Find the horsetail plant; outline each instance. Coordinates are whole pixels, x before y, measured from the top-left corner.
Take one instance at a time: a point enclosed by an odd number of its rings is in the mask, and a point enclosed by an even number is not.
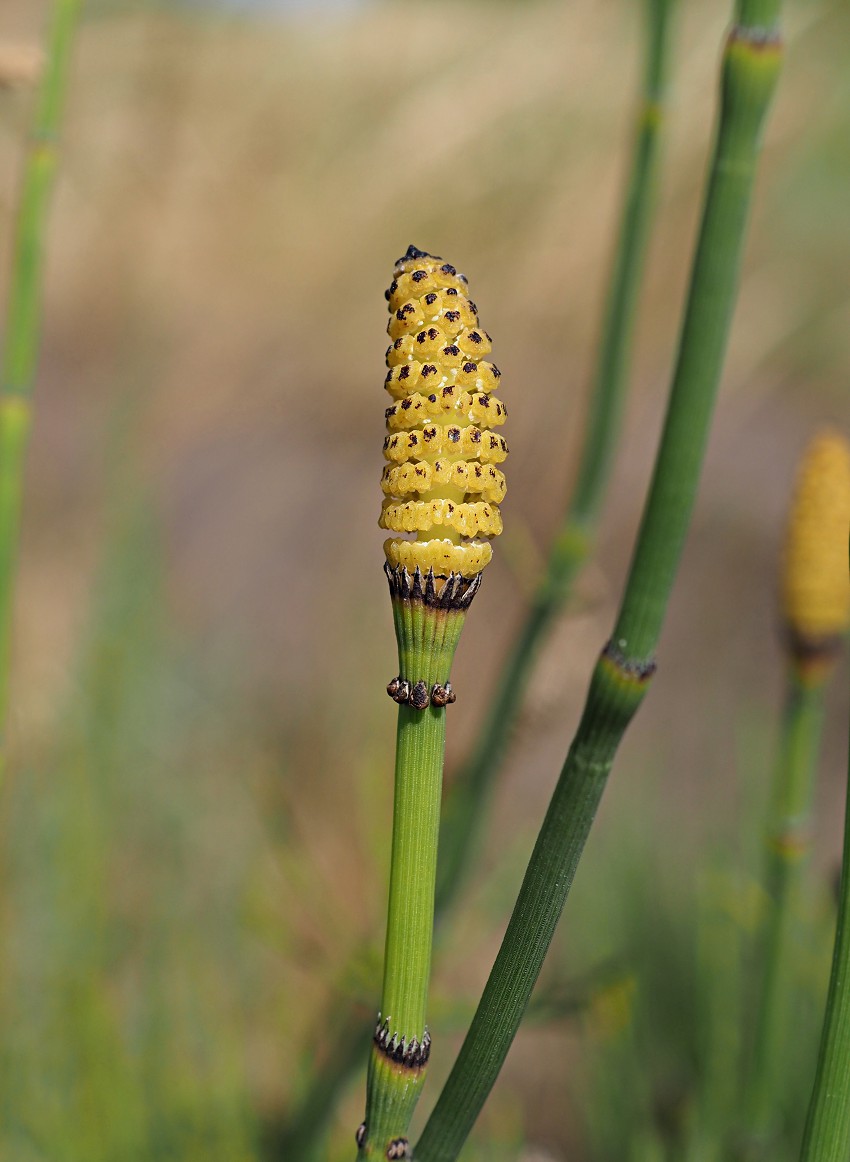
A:
[[[605,490],[611,472],[628,378],[639,288],[643,272],[654,199],[663,116],[673,0],[644,0],[646,44],[642,84],[635,120],[631,166],[602,323],[600,342],[576,482],[526,618],[515,638],[470,756],[456,775],[447,797],[441,829],[437,890],[437,912],[458,889],[474,847],[474,834],[481,826],[484,814],[481,807],[495,780],[542,642],[569,596],[576,577],[591,550]]]
[[[449,1162],[456,1158],[499,1072],[519,1026],[567,896],[621,738],[642,701],[655,667],[654,656],[694,503],[732,315],[747,218],[764,120],[777,81],[781,59],[781,42],[778,30],[779,0],[739,0],[722,59],[720,113],[701,224],[664,428],[624,596],[614,631],[595,668],[582,717],[549,806],[500,949],[463,1046],[415,1150],[418,1162]]]
[[[815,1079],[808,1111],[800,1162],[845,1162],[850,1154],[850,986],[850,842],[850,793],[846,805],[843,860],[839,900],[838,920],[824,1022],[822,1030]]]
[[[768,826],[765,883],[771,902],[762,954],[763,979],[755,1033],[752,1073],[748,1090],[747,1131],[753,1150],[766,1147],[778,1110],[778,1082],[787,1051],[792,987],[793,945],[798,934],[801,876],[809,846],[808,830],[824,710],[824,692],[850,622],[850,579],[847,572],[847,537],[850,526],[850,446],[841,434],[827,432],[812,441],[802,458],[785,539],[781,580],[781,605],[786,672],[786,692]]]
[[[12,598],[21,509],[24,463],[31,421],[31,401],[39,348],[44,237],[57,162],[58,135],[64,103],[69,60],[82,0],[55,0],[45,65],[25,165],[14,239],[14,252],[0,378],[0,739],[4,731],[8,700]],[[5,765],[5,745],[0,741],[0,773]]]
[[[829,986],[816,1071],[801,1151],[801,1162],[845,1162],[850,1152],[850,961],[850,791],[846,803],[843,864],[839,894],[838,918]],[[848,512],[846,506],[835,513],[831,524],[824,519],[824,533],[830,532],[829,545],[816,545],[812,533],[806,541],[799,533],[800,544],[812,557],[811,577],[801,575],[801,570],[791,574],[786,600],[800,620],[799,633],[802,657],[800,684],[822,685],[831,666],[836,645],[850,618],[847,569]],[[818,458],[821,471],[801,493],[800,511],[810,511],[813,526],[815,506],[823,503],[827,475],[847,474],[848,449],[836,436],[822,439]],[[819,603],[814,597],[823,590]]]
[[[824,1021],[821,1036],[815,1079],[809,1107],[801,1152],[801,1162],[845,1162],[850,1154],[850,986],[850,858],[850,792],[846,801],[843,862],[839,895],[838,919]]]
[[[412,246],[397,263],[387,297],[390,309],[387,390],[395,402],[387,409],[381,526],[394,534],[414,533],[415,540],[393,535],[384,544],[398,649],[399,673],[388,685],[388,693],[399,705],[390,883],[382,998],[369,1061],[365,1118],[356,1135],[360,1158],[405,1158],[410,1153],[406,1133],[422,1084],[431,1048],[426,1013],[433,930],[435,877],[447,706],[455,701],[449,672],[467,611],[492,553],[488,538],[502,532],[499,505],[505,494],[505,477],[496,466],[508,453],[504,438],[492,429],[505,422],[505,406],[491,394],[499,385],[500,370],[485,359],[492,345],[467,294],[467,279],[449,264]]]
[[[628,375],[639,285],[643,271],[653,207],[664,115],[672,14],[677,0],[644,0],[645,55],[642,80],[633,126],[632,156],[603,317],[578,478],[561,527],[552,544],[545,575],[518,632],[471,751],[445,794],[440,830],[435,909],[436,922],[447,912],[464,881],[464,874],[486,815],[485,804],[496,778],[540,646],[568,597],[574,580],[594,541],[597,519],[611,469]],[[338,1061],[356,1062],[362,1031],[359,1015],[351,1009],[345,1018],[334,1014],[340,1053],[333,1071],[316,1071],[287,1128],[286,1147],[296,1153],[316,1148],[316,1111],[329,1112],[347,1076]]]

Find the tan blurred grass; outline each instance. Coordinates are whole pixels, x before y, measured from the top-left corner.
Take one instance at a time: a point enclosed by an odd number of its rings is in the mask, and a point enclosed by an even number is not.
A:
[[[392,259],[409,238],[440,249],[468,270],[505,371],[512,411],[512,508],[540,536],[551,523],[567,481],[625,157],[637,30],[632,13],[589,3],[583,5],[376,7],[350,19],[287,26],[161,15],[101,16],[83,30],[68,132],[63,185],[53,227],[43,414],[67,404],[68,391],[51,390],[52,338],[74,357],[75,418],[84,419],[122,391],[143,397],[142,438],[155,463],[179,474],[185,491],[200,470],[195,455],[225,472],[245,455],[270,478],[237,486],[252,489],[250,522],[237,519],[247,500],[227,479],[208,530],[189,531],[189,544],[230,542],[238,526],[256,532],[253,548],[267,544],[273,524],[292,548],[314,532],[321,564],[339,550],[356,553],[370,499],[375,424],[380,425],[381,297]],[[793,51],[768,153],[728,382],[766,391],[787,372],[760,367],[805,318],[812,294],[800,294],[793,234],[770,227],[786,182],[828,131],[818,126],[808,95],[814,66],[801,55],[808,41],[828,48],[829,36],[816,22]],[[723,16],[706,8],[688,15],[677,73],[659,238],[654,248],[637,375],[656,407],[670,353],[710,119],[715,57]],[[26,104],[20,94],[6,104],[4,172],[12,175]],[[343,481],[354,505],[333,522],[329,497]],[[833,352],[828,365],[817,368],[822,386],[841,381],[841,352]],[[407,69],[408,45],[425,47],[427,67]],[[235,567],[243,555],[231,545],[226,557]],[[819,292],[817,268],[805,272]],[[182,532],[191,522],[177,505]]]
[[[85,615],[114,482],[125,460],[135,461],[155,499],[167,547],[167,590],[174,629],[210,667],[229,657],[239,695],[274,717],[304,786],[282,806],[261,756],[251,785],[261,807],[294,816],[298,852],[313,851],[313,869],[287,865],[282,844],[264,853],[277,873],[257,871],[264,931],[293,922],[314,956],[290,978],[310,992],[292,1037],[324,998],[323,965],[380,923],[380,888],[368,841],[350,837],[354,812],[380,836],[392,715],[381,690],[394,662],[380,563],[379,501],[384,301],[392,260],[411,242],[437,250],[467,272],[504,376],[512,451],[505,524],[517,547],[492,565],[459,654],[456,683],[466,709],[452,718],[451,754],[468,738],[528,580],[526,540],[543,547],[570,479],[626,155],[637,60],[637,5],[579,3],[371,5],[352,15],[286,24],[104,7],[81,30],[51,239],[44,352],[29,481],[19,615],[16,722],[22,748],[36,749],[52,726]],[[671,810],[700,808],[728,757],[743,698],[771,704],[775,549],[795,452],[824,418],[848,428],[846,142],[850,101],[842,51],[849,19],[836,3],[791,10],[789,63],[768,137],[726,386],[693,535],[666,634],[657,686],[622,761],[626,771],[642,762],[668,770]],[[597,563],[584,584],[581,619],[566,620],[543,664],[521,758],[508,768],[487,863],[534,824],[565,748],[591,657],[605,637],[630,546],[663,401],[711,122],[715,68],[726,5],[690,4],[682,20],[659,219],[641,315],[634,397]],[[6,253],[21,144],[31,92],[21,85],[0,91],[0,253]],[[0,40],[34,54],[45,5],[5,0]],[[276,873],[310,890],[310,876],[331,903],[318,917],[274,901]],[[264,1103],[281,1103],[282,1049],[270,1040],[263,1052]],[[472,990],[482,974],[482,956],[445,970]],[[375,785],[365,813],[354,785],[362,762]],[[697,694],[716,711],[710,721],[693,714]]]

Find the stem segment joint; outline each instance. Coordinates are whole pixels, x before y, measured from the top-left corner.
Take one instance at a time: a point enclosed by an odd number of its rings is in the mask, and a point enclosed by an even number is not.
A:
[[[430,1056],[431,1040],[430,1034],[426,1026],[420,1041],[415,1036],[406,1041],[405,1035],[399,1036],[396,1032],[390,1033],[390,1025],[389,1018],[382,1020],[380,1014],[373,1038],[373,1043],[381,1054],[404,1070],[419,1071],[426,1066]]]

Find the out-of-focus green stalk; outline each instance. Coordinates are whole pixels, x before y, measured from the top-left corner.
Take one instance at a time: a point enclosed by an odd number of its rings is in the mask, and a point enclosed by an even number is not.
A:
[[[713,1162],[726,1154],[726,1141],[738,1103],[744,1004],[744,923],[742,919],[746,898],[740,876],[730,869],[729,852],[718,855],[715,863],[700,876],[697,901],[696,990],[699,1083],[692,1117],[688,1119],[687,1146],[683,1156],[691,1162]]]
[[[418,1162],[451,1162],[456,1158],[498,1074],[518,1028],[547,951],[593,821],[620,740],[639,705],[654,666],[653,657],[693,507],[735,299],[746,222],[764,118],[775,87],[782,55],[777,27],[779,0],[740,0],[723,56],[720,113],[701,225],[664,430],[621,609],[611,639],[594,670],[584,712],[541,829],[502,944],[464,1044],[415,1151]]]
[[[457,773],[446,800],[440,836],[437,894],[438,912],[450,902],[462,880],[484,815],[482,807],[490,792],[518,714],[537,654],[548,630],[567,599],[576,576],[591,549],[616,446],[631,356],[636,309],[654,200],[670,38],[671,12],[677,0],[645,0],[647,41],[642,89],[637,111],[630,173],[602,326],[599,351],[576,484],[561,527],[555,537],[543,577],[505,663],[472,752]]]
[[[21,508],[23,469],[31,418],[31,399],[39,347],[44,237],[57,162],[57,142],[64,100],[71,47],[82,0],[55,0],[45,65],[26,161],[14,240],[14,252],[0,378],[0,734],[4,728],[8,698],[12,595]],[[5,762],[5,747],[0,744],[0,772]]]
[[[638,658],[646,658],[655,647],[690,518],[733,311],[744,234],[764,118],[775,85],[781,58],[781,43],[776,29],[780,0],[739,0],[736,20],[723,54],[720,119],[668,412],[623,603],[613,637],[616,647]]]
[[[840,433],[825,431],[808,443],[799,463],[783,549],[780,591],[787,675],[786,698],[767,836],[766,885],[771,898],[762,953],[762,985],[745,1113],[749,1157],[764,1158],[776,1147],[773,1137],[785,1094],[781,1092],[782,1066],[796,1050],[789,1025],[794,999],[794,944],[799,938],[803,863],[809,847],[808,829],[824,710],[824,692],[850,625],[850,584],[847,573],[847,539],[850,522],[850,445]],[[815,1120],[821,1131],[826,1123]]]
[[[772,903],[762,952],[763,980],[755,1034],[752,1069],[747,1092],[746,1132],[751,1152],[766,1147],[777,1118],[777,1085],[783,1071],[783,1060],[789,1046],[789,1005],[793,982],[793,945],[799,931],[799,891],[809,845],[808,829],[824,709],[824,681],[807,682],[796,665],[790,665],[773,790],[773,800],[767,835],[766,887]]]
[[[846,804],[843,865],[840,890],[838,920],[827,1001],[816,1072],[801,1152],[801,1162],[846,1162],[850,1154],[850,792]]]
[[[303,1162],[317,1162],[327,1156],[327,1142],[323,1133],[316,1128],[327,1126],[345,1088],[365,1062],[368,1034],[375,1017],[365,1018],[360,1010],[352,1006],[349,996],[344,1005],[324,1013],[321,1028],[324,1033],[330,1021],[336,1018],[334,1029],[334,1054],[332,1060],[315,1065],[294,1108],[280,1127],[273,1127],[269,1144],[269,1158],[281,1162],[296,1158]]]

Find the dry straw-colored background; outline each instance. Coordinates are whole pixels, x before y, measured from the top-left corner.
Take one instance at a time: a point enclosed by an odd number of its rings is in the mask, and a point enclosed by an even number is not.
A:
[[[180,1091],[199,1126],[211,1093],[270,1124],[283,1117],[318,1049],[307,1042],[335,992],[371,1009],[378,978],[340,979],[353,948],[382,934],[394,710],[382,689],[394,670],[394,646],[377,525],[383,422],[384,286],[408,242],[438,252],[466,272],[501,369],[510,415],[506,529],[458,650],[449,764],[469,740],[572,479],[628,147],[639,61],[639,5],[624,1],[379,3],[238,17],[203,7],[91,0],[78,37],[48,249],[44,339],[28,478],[18,603],[10,786],[6,787],[7,904],[19,1001],[15,1053],[56,1112],[93,1110],[90,1139],[114,1162],[110,1107],[96,1079],[62,1087],[100,1067],[133,1097],[138,1062],[158,1044],[145,1093]],[[789,4],[787,65],[767,135],[733,337],[698,509],[662,642],[658,678],[619,759],[599,827],[656,828],[651,844],[717,831],[747,797],[751,757],[767,754],[780,686],[775,630],[775,566],[783,511],[798,450],[825,421],[850,430],[850,230],[847,223],[850,17],[838,0]],[[596,555],[546,654],[499,790],[480,866],[439,962],[438,996],[470,1000],[481,985],[538,820],[579,712],[587,672],[610,626],[640,511],[668,382],[712,122],[719,47],[728,15],[724,0],[681,3],[658,214],[640,315],[631,404]],[[13,213],[47,7],[43,0],[4,0],[0,9],[0,284],[5,294]],[[578,1130],[566,1107],[570,1057],[561,1032],[522,1035],[484,1128],[521,1132],[559,1158]],[[818,825],[820,865],[837,860],[844,735],[842,674],[832,707]],[[88,1004],[112,1047],[64,1054],[57,1046]],[[347,1158],[361,1100],[357,1085],[334,1128],[332,1155]],[[449,1066],[451,1034],[435,1052],[435,1075]],[[657,803],[651,822],[637,807],[643,796]]]

